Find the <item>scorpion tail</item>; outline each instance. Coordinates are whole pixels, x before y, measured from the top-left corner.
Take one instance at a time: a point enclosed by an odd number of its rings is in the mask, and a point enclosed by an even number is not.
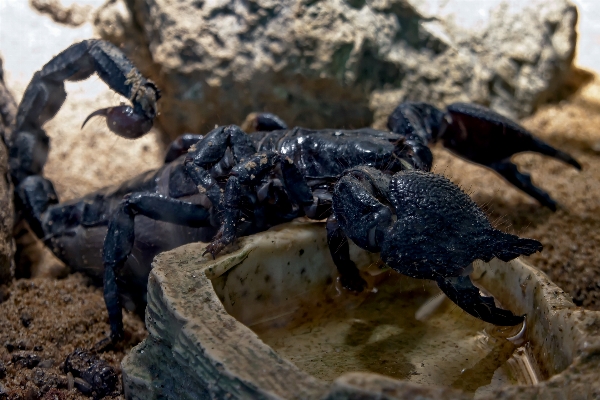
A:
[[[145,79],[119,49],[105,41],[97,40],[86,40],[71,46],[56,56],[34,75],[28,86],[18,107],[15,126],[11,137],[9,154],[11,173],[14,184],[18,186],[28,176],[41,175],[49,150],[49,140],[42,126],[58,112],[66,98],[64,82],[82,80],[95,73],[115,91],[130,99],[132,106],[120,106],[97,112],[91,115],[105,115],[110,129],[119,135],[132,138],[140,136],[149,130],[157,113],[156,102],[160,96],[159,91],[153,83]]]
[[[131,100],[132,106],[120,106],[98,111],[89,116],[102,115],[106,116],[109,127],[115,133],[130,138],[135,138],[144,134],[151,128],[153,119],[156,115],[156,102],[160,96],[157,87],[151,82],[146,80],[117,47],[100,40],[86,40],[71,46],[56,56],[35,73],[26,90],[17,110],[12,134],[8,141],[11,177],[16,189],[16,203],[18,208],[40,239],[45,236],[42,220],[42,216],[49,206],[58,202],[52,183],[41,176],[49,151],[49,139],[42,126],[56,114],[66,100],[65,81],[74,81],[86,79],[95,73],[112,89]]]

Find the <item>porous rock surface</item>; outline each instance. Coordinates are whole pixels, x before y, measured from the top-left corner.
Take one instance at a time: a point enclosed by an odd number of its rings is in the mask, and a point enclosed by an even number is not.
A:
[[[575,48],[577,10],[568,0],[544,1],[496,0],[481,2],[426,0],[336,0],[332,1],[276,0],[228,1],[109,0],[96,14],[95,23],[101,36],[122,46],[143,72],[153,78],[163,90],[160,125],[172,138],[186,131],[203,132],[217,124],[241,123],[249,112],[267,110],[278,114],[290,124],[314,127],[360,127],[370,125],[377,113],[388,113],[402,100],[428,101],[440,106],[456,101],[475,101],[511,117],[522,117],[530,114],[560,87],[570,70]]]
[[[14,220],[13,197],[13,191],[9,176],[8,163],[8,154],[6,142],[10,134],[10,130],[16,116],[16,103],[11,94],[5,86],[3,73],[2,60],[0,57],[0,285],[8,283],[14,273],[13,262],[13,256],[15,251],[15,247],[12,234]]]

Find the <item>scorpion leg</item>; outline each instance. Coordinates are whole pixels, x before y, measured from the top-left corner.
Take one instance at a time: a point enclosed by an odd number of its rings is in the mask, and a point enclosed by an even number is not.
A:
[[[400,273],[416,278],[435,280],[442,291],[453,301],[466,312],[485,321],[498,325],[515,325],[524,319],[494,305],[493,299],[481,295],[467,276],[471,264],[475,260],[489,261],[495,257],[507,262],[522,254],[528,255],[541,250],[541,244],[535,240],[523,239],[494,229],[484,214],[466,194],[444,177],[416,170],[399,172],[392,177],[381,176],[381,172],[367,167],[359,167],[361,175],[352,171],[353,176],[346,175],[336,185],[333,199],[334,213],[345,233],[358,245],[371,251],[381,249],[381,259],[389,266]],[[365,229],[362,217],[373,211],[380,210],[380,222]],[[396,221],[385,213],[383,206],[396,215]]]
[[[186,158],[184,162],[184,167],[187,173],[199,190],[201,192],[206,194],[213,206],[211,210],[211,220],[214,225],[222,225],[223,201],[224,203],[223,194],[217,182],[208,171],[212,167],[223,161],[227,154],[228,148],[231,153],[231,166],[226,162],[225,168],[230,168],[234,165],[240,162],[243,157],[253,154],[256,150],[248,135],[235,125],[223,127],[217,127],[206,135],[199,141],[190,147]]]
[[[200,141],[205,135],[187,133],[180,136],[170,144],[166,152],[165,157],[164,164],[169,163],[173,161],[179,157],[187,153],[193,145]]]
[[[457,103],[449,106],[444,126],[441,128],[440,137],[445,147],[467,160],[489,167],[497,172],[513,185],[536,199],[543,205],[553,210],[556,210],[556,202],[544,191],[533,184],[528,175],[520,173],[515,165],[510,162],[510,157],[514,154],[527,151],[540,153],[560,160],[580,170],[581,166],[572,156],[551,146],[533,135],[517,123],[484,107],[471,104]]]
[[[266,175],[274,170],[278,165],[280,166],[285,188],[292,201],[302,207],[312,205],[313,201],[313,197],[312,192],[301,172],[290,158],[272,151],[263,151],[255,154],[247,158],[241,163],[232,168],[231,175],[239,178],[240,184],[247,185],[258,185]]]
[[[255,154],[256,150],[248,135],[235,125],[224,127],[219,127],[210,132],[200,141],[191,147],[184,164],[187,172],[201,192],[205,193],[213,205],[213,221],[215,215],[222,220],[218,223],[222,226],[215,238],[207,248],[206,252],[216,256],[225,246],[233,241],[237,234],[236,230],[241,216],[239,209],[238,198],[241,194],[240,185],[249,185],[256,184],[269,172],[273,170],[276,163],[280,164],[286,186],[292,197],[301,201],[303,206],[310,190],[306,184],[300,172],[290,160],[282,161],[279,155],[262,153]],[[228,149],[231,149],[232,163],[232,175],[229,179],[224,193],[222,193],[215,179],[209,174],[208,169],[223,159]],[[247,161],[240,163],[245,156]],[[312,194],[310,194],[310,203],[312,204]]]
[[[191,148],[188,154],[188,162],[202,168],[207,169],[218,163],[226,154],[227,149],[231,150],[235,165],[240,162],[242,158],[254,154],[256,149],[248,135],[237,126],[231,125],[218,127],[212,130]]]
[[[292,160],[277,153],[269,151],[257,153],[247,158],[233,168],[225,190],[223,207],[225,211],[221,229],[222,235],[218,235],[207,247],[205,253],[211,253],[213,257],[234,240],[237,234],[235,230],[241,216],[237,197],[241,195],[241,185],[255,187],[263,182],[266,175],[274,171],[275,167],[280,166],[285,189],[292,203],[302,209],[312,206],[314,201],[312,192],[301,173]]]
[[[366,285],[366,281],[362,278],[356,264],[350,259],[348,239],[344,232],[340,227],[335,216],[333,214],[328,217],[326,226],[327,230],[327,240],[330,253],[340,275],[340,283],[347,289],[357,292],[361,292]]]
[[[142,215],[157,220],[192,227],[198,227],[209,226],[209,211],[202,206],[174,199],[155,193],[134,193],[124,198],[109,224],[108,231],[104,244],[103,254],[104,266],[104,297],[108,312],[111,330],[111,341],[119,341],[123,335],[122,312],[117,283],[117,275],[127,259],[133,247],[135,238],[134,229],[134,220],[136,215]]]

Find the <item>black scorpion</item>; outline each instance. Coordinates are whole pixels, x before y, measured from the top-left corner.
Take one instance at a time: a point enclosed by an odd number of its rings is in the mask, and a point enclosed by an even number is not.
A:
[[[218,127],[205,135],[184,135],[170,146],[163,166],[117,186],[106,188],[69,202],[59,203],[51,182],[41,176],[49,145],[42,125],[57,113],[65,98],[64,82],[84,79],[95,73],[114,90],[129,99],[131,104],[99,110],[88,116],[105,116],[111,132],[133,139],[148,132],[156,115],[159,92],[116,47],[104,41],[90,40],[73,45],[58,55],[34,75],[19,106],[16,125],[10,141],[10,164],[18,208],[35,233],[69,266],[104,281],[104,295],[110,319],[112,340],[119,340],[123,336],[122,307],[142,306],[152,258],[158,253],[195,240],[209,242],[206,251],[214,256],[238,236],[249,235],[301,216],[327,220],[327,234],[331,255],[339,270],[342,286],[360,292],[366,284],[349,255],[348,238],[367,251],[380,252],[382,260],[394,270],[411,277],[435,280],[443,292],[466,312],[495,325],[516,325],[524,319],[494,305],[493,298],[482,296],[468,276],[472,261],[496,258],[506,261],[542,250],[539,242],[507,234],[493,228],[481,210],[459,188],[443,177],[429,172],[433,159],[427,144],[438,141],[463,158],[494,169],[508,181],[553,210],[557,204],[509,161],[517,152],[532,151],[551,156],[581,168],[575,159],[538,139],[516,123],[485,108],[468,104],[452,104],[444,112],[424,103],[402,103],[389,118],[389,131],[288,128],[279,118],[270,114],[258,114],[254,120],[258,132],[247,134],[235,125]]]

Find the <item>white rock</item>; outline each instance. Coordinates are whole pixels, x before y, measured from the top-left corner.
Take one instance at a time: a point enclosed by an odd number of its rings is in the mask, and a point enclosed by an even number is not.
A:
[[[552,96],[569,73],[575,49],[577,10],[569,1],[519,0],[472,1],[460,0],[346,0],[324,1],[289,0],[221,1],[111,0],[98,12],[95,22],[100,35],[123,46],[136,63],[164,89],[161,111],[161,127],[173,137],[186,131],[205,132],[216,124],[241,123],[249,112],[268,111],[278,114],[291,125],[315,127],[358,127],[370,125],[377,117],[386,116],[402,100],[428,101],[441,106],[456,101],[475,101],[511,117],[528,116],[540,104]]]

